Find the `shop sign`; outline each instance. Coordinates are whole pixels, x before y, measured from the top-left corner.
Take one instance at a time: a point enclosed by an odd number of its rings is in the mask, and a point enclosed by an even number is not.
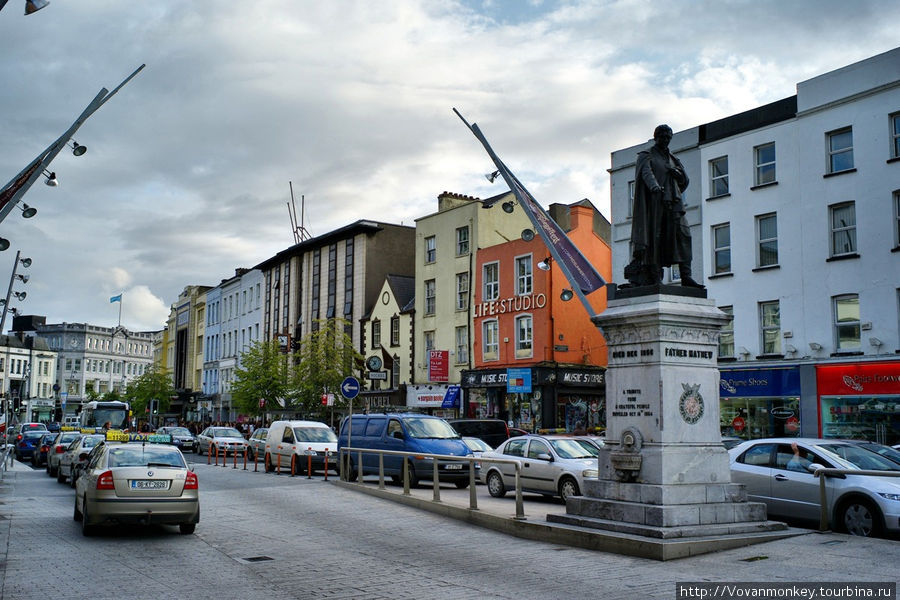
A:
[[[603,385],[605,381],[605,371],[593,371],[565,370],[561,369],[559,372],[559,380],[562,384],[575,386],[586,385]]]
[[[476,303],[474,306],[474,318],[479,318],[509,313],[523,312],[535,309],[541,309],[545,307],[547,302],[545,294],[539,293],[537,294],[523,295],[519,295],[487,302]]]
[[[449,378],[449,351],[445,350],[430,350],[429,354],[428,377],[429,381],[447,382]]]
[[[441,408],[456,408],[460,407],[460,385],[449,385],[442,401]]]
[[[895,395],[900,394],[900,362],[883,362],[875,363],[816,366],[818,394],[823,395],[833,395],[886,394]]]
[[[732,427],[735,432],[739,432],[743,431],[746,425],[745,420],[741,417],[735,417],[732,421]]]
[[[800,395],[800,380],[799,369],[792,367],[791,368],[769,369],[748,369],[720,370],[720,397],[745,397],[796,396]]]
[[[785,431],[792,433],[796,432],[799,428],[799,422],[796,416],[790,416],[785,423]]]
[[[505,386],[507,383],[507,372],[505,371],[480,371],[468,372],[463,379],[463,387],[474,387]]]
[[[433,386],[407,387],[407,405],[411,407],[420,407],[441,408],[447,391],[448,386],[440,385]]]
[[[531,368],[509,368],[507,371],[507,393],[532,393]]]

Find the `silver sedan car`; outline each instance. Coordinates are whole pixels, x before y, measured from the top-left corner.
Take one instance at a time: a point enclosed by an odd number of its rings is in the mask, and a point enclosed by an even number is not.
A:
[[[195,444],[195,452],[200,455],[211,453],[215,456],[217,448],[219,453],[226,456],[230,454],[243,454],[250,445],[240,432],[234,427],[220,426],[212,426],[206,428],[197,436]]]
[[[98,526],[106,524],[155,524],[178,525],[182,534],[193,534],[200,515],[198,477],[188,467],[180,449],[166,444],[130,443],[102,443],[92,451],[82,474],[77,480],[74,507],[74,519],[81,522],[83,535],[91,536]]]
[[[523,491],[560,497],[564,502],[568,497],[581,495],[586,477],[596,479],[598,475],[598,447],[590,442],[569,437],[540,436],[531,434],[512,438],[502,443],[495,451],[482,453],[482,459],[498,458],[515,460],[520,466],[520,483]],[[507,491],[515,489],[515,467],[508,463],[492,463],[488,460],[483,460],[480,469],[492,497],[503,497]]]
[[[71,442],[64,453],[60,456],[59,463],[57,470],[57,482],[62,483],[69,481],[72,487],[75,487],[75,482],[79,473],[79,467],[85,464],[87,458],[92,448],[105,439],[104,434],[86,434],[76,439]]]
[[[849,442],[838,440],[802,438],[770,438],[743,442],[729,451],[732,481],[745,485],[749,500],[766,503],[769,517],[819,522],[821,511],[819,478],[813,473],[821,467],[852,470],[882,471],[900,473],[900,466],[880,455]],[[832,528],[861,536],[876,536],[888,531],[895,533],[900,532],[900,477],[886,477],[850,474],[826,476],[826,513]]]

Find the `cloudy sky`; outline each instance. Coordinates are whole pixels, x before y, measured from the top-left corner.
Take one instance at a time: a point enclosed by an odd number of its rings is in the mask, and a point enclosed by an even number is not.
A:
[[[452,112],[453,106],[480,127],[504,161],[543,204],[589,199],[610,219],[608,176],[611,151],[646,141],[660,121],[680,130],[795,94],[796,83],[896,47],[900,5],[894,0],[541,1],[537,0],[202,0],[53,0],[43,11],[24,17],[22,0],[10,0],[0,14],[0,185],[4,185],[69,127],[99,90],[113,88],[143,63],[147,67],[87,121],[74,138],[90,150],[80,158],[64,150],[52,163],[61,187],[33,186],[23,200],[40,211],[28,221],[16,210],[0,225],[0,235],[13,243],[0,257],[0,280],[6,285],[18,249],[32,260],[24,301],[10,302],[25,314],[45,315],[48,321],[116,325],[119,307],[108,298],[124,291],[122,325],[137,330],[161,328],[178,293],[188,284],[216,285],[239,267],[251,267],[294,243],[288,212],[291,181],[297,204],[305,196],[306,228],[315,236],[361,218],[408,224],[436,209],[436,197],[444,190],[487,198],[503,190],[483,179],[493,167],[481,147]]]

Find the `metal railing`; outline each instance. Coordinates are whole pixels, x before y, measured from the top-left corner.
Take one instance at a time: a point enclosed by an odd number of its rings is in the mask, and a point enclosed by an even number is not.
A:
[[[378,454],[379,459],[378,485],[380,489],[385,490],[384,469],[384,455],[403,456],[403,495],[410,495],[409,466],[410,459],[414,457],[431,458],[433,465],[432,482],[434,502],[441,502],[440,495],[439,460],[447,460],[455,462],[467,462],[469,466],[469,510],[478,510],[476,492],[475,463],[512,464],[515,471],[515,500],[516,508],[515,519],[520,520],[525,519],[521,482],[521,463],[515,460],[466,456],[447,455],[350,447],[340,448],[340,480],[349,481],[349,472],[348,461],[352,453],[357,453],[357,483],[364,483],[363,453]]]
[[[826,487],[826,477],[833,475],[855,475],[889,477],[900,477],[900,471],[888,471],[866,470],[844,469],[819,467],[812,470],[813,475],[819,478],[820,506],[820,516],[819,531],[827,531],[829,522]]]

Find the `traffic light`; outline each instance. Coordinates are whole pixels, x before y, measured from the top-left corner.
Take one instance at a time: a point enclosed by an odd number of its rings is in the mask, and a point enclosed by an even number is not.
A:
[[[150,400],[150,405],[151,413],[155,415],[159,412],[158,400],[154,399]]]

